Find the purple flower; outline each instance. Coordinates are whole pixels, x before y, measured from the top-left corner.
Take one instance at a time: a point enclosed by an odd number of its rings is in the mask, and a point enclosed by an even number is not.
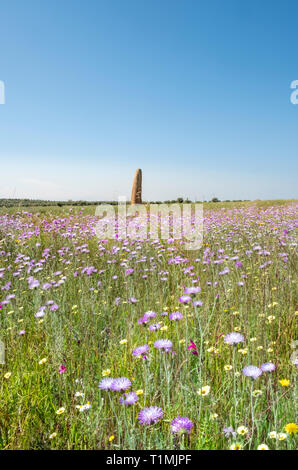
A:
[[[264,372],[271,372],[275,370],[276,368],[275,364],[274,364],[270,362],[266,362],[268,363],[263,363],[260,367],[260,369]]]
[[[144,317],[149,320],[150,319],[154,318],[156,317],[156,313],[152,311],[147,311],[149,312],[145,312]]]
[[[154,324],[153,324],[149,326],[149,330],[151,331],[155,331],[161,328],[161,325],[158,323]]]
[[[20,330],[18,334],[20,335],[24,335],[25,334],[25,330]]]
[[[114,378],[105,377],[107,378],[103,378],[99,384],[99,388],[103,390],[110,390],[111,388],[112,383],[114,382]]]
[[[159,339],[154,342],[154,347],[158,349],[163,349],[167,352],[170,351],[170,350],[172,347],[173,346],[171,341],[166,339]]]
[[[59,374],[61,374],[65,372],[66,370],[66,366],[62,364],[61,364],[58,370]]]
[[[45,290],[50,289],[52,287],[51,283],[47,283],[49,282],[43,284],[42,289]]]
[[[138,419],[142,425],[149,425],[157,422],[162,418],[163,414],[163,413],[162,409],[156,406],[151,406],[149,407],[144,408],[139,412],[138,417]]]
[[[34,315],[36,319],[37,318],[42,318],[45,314],[44,310],[45,308],[46,307],[41,307],[39,311],[40,312],[38,312]]]
[[[33,289],[40,286],[40,284],[38,280],[35,280],[31,278],[32,279],[28,280],[29,284],[28,287],[29,289]]]
[[[197,301],[193,301],[193,306],[196,307],[204,305],[203,304],[203,302],[199,300],[195,300]]]
[[[225,267],[223,271],[219,272],[219,275],[224,275],[229,273],[230,271],[228,267]]]
[[[179,302],[182,303],[189,303],[187,302],[191,301],[191,297],[187,295],[182,295],[184,296],[179,297]]]
[[[259,377],[262,373],[262,370],[256,366],[252,365],[250,365],[245,367],[244,367],[242,372],[243,372],[244,375],[248,377],[252,377],[254,380]]]
[[[144,354],[148,352],[149,348],[149,347],[146,343],[145,345],[139,346],[134,349],[132,353],[134,357],[135,356],[139,356]]]
[[[223,428],[223,430],[225,437],[229,438],[231,434],[234,438],[236,436],[236,432],[234,430],[232,426],[227,427]]]
[[[187,417],[181,417],[179,416],[171,421],[171,432],[180,434],[185,433],[190,433],[192,429],[193,425],[193,422]]]
[[[201,288],[200,287],[196,287],[192,286],[192,287],[185,288],[184,291],[185,294],[196,294],[200,292],[201,290]]]
[[[234,332],[227,334],[224,338],[224,342],[231,345],[239,343],[244,341],[244,337],[239,333],[235,332]]]
[[[174,312],[170,314],[169,317],[170,320],[175,320],[173,321],[181,320],[183,318],[183,314],[180,312]]]
[[[133,273],[134,271],[134,269],[130,268],[125,271],[125,275],[127,276]]]
[[[197,347],[195,343],[194,343],[192,339],[190,339],[190,344],[187,349],[192,351],[190,352],[195,355],[198,355]]]
[[[116,391],[127,390],[129,389],[131,385],[131,381],[127,378],[125,377],[122,377],[114,379],[111,385],[111,390]]]
[[[119,399],[119,403],[122,404],[127,405],[125,406],[133,405],[138,401],[138,397],[135,392],[129,392],[124,394],[124,397],[120,397]]]
[[[143,315],[144,316],[138,319],[138,324],[141,324],[146,323],[151,319],[156,317],[156,313],[152,311],[149,311],[147,312]]]

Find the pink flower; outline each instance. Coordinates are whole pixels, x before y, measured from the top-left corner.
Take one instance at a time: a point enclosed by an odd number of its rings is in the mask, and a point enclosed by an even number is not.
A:
[[[192,340],[191,338],[190,340],[190,344],[187,349],[192,351],[190,352],[195,355],[198,355],[197,348],[197,347],[193,341]]]
[[[62,363],[59,368],[59,374],[61,374],[65,372],[66,370],[66,368]]]

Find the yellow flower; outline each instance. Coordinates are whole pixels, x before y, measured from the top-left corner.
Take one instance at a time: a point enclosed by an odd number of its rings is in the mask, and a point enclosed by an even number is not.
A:
[[[160,331],[161,330],[162,331],[166,331],[168,328],[168,326],[164,325],[166,326],[161,327]]]
[[[289,434],[296,434],[296,433],[298,430],[298,425],[295,423],[289,423],[284,427],[285,431]]]
[[[267,318],[269,322],[269,323],[273,322],[276,317],[272,315],[268,316]]]
[[[144,393],[142,389],[140,389],[136,391],[136,395],[142,395]]]
[[[49,439],[52,439],[56,437],[57,435],[57,433],[55,432],[49,435]]]
[[[244,426],[241,426],[237,428],[237,433],[240,435],[244,435],[248,433],[248,428]]]
[[[263,443],[264,444],[260,444],[257,448],[257,450],[269,450],[269,449],[267,445]]]
[[[199,390],[196,392],[201,396],[207,396],[210,392],[210,386],[207,385],[203,387]]]
[[[262,394],[262,391],[260,390],[254,390],[252,393],[253,396],[256,397]]]
[[[277,436],[277,437],[279,441],[283,441],[283,440],[287,439],[287,434],[285,433],[279,433]]]
[[[279,380],[279,383],[284,387],[286,387],[290,385],[290,380],[286,379],[283,379]]]
[[[230,450],[240,450],[242,449],[241,444],[237,443],[235,443],[230,446]]]
[[[232,368],[232,365],[225,365],[224,368],[225,371],[229,371],[232,370],[233,366]]]
[[[56,415],[57,413],[59,415],[64,413],[65,409],[66,408],[62,407],[60,408],[56,411]]]
[[[276,431],[273,431],[269,433],[269,438],[274,439],[278,438],[277,437],[277,435]]]
[[[7,379],[9,379],[12,374],[11,372],[6,372],[8,373],[4,374],[4,378]]]
[[[45,362],[46,364],[47,358],[42,358],[39,362],[40,365],[44,364]]]
[[[111,374],[111,370],[109,369],[105,369],[107,370],[103,370],[102,374],[104,377],[110,375]]]
[[[246,355],[248,352],[247,348],[243,349],[240,349],[237,351],[243,355]]]
[[[127,339],[124,339],[120,341],[120,345],[126,344],[127,343]]]
[[[253,337],[249,339],[251,340],[249,341],[253,342],[257,341],[257,338],[255,337]]]
[[[211,419],[212,420],[216,420],[218,418],[218,414],[217,413],[213,413],[213,415],[212,413],[210,417]]]
[[[113,436],[112,434],[108,439],[109,442],[112,442],[115,438],[114,434]]]
[[[241,329],[240,327],[236,327],[235,326],[234,331],[238,332],[242,330]]]

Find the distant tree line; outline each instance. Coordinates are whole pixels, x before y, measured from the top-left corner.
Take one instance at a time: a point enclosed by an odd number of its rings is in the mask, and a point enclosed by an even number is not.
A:
[[[83,201],[85,200],[74,201],[70,200],[66,201],[53,201],[49,200],[29,199],[0,199],[0,207],[11,207],[50,206],[56,206],[60,207],[67,206],[94,206],[104,204],[117,205],[119,201]],[[154,204],[159,204],[163,203],[167,204],[180,203],[190,203],[194,202],[187,198],[185,200],[183,197],[179,197],[175,200],[157,201],[153,201],[147,202]],[[216,196],[209,201],[202,201],[205,202],[243,202],[248,200],[228,200],[220,201]],[[198,202],[203,202],[201,201],[195,201]]]

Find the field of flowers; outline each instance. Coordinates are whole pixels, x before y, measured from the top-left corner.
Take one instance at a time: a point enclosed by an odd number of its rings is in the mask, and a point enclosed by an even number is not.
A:
[[[186,251],[183,242],[170,237],[166,240],[118,238],[111,240],[96,237],[94,208],[38,208],[23,210],[0,210],[0,340],[5,353],[0,366],[0,449],[260,449],[292,449],[297,448],[295,392],[297,361],[295,349],[295,321],[297,317],[297,202],[282,204],[220,205],[204,208],[204,240],[201,250]]]

